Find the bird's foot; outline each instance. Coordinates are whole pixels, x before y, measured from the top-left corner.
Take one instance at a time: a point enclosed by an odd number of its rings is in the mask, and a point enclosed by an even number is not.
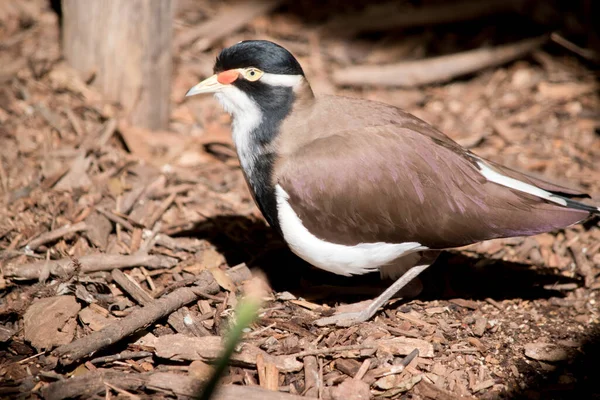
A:
[[[335,325],[339,327],[349,327],[359,323],[367,321],[373,314],[367,311],[370,311],[366,309],[359,312],[347,312],[334,315],[327,317],[321,318],[313,322],[318,326]]]

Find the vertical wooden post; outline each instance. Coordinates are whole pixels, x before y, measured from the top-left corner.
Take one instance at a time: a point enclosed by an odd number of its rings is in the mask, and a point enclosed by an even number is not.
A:
[[[63,20],[63,29],[62,34],[64,55],[71,66],[84,73],[96,71],[95,83],[109,100],[120,102],[129,113],[130,122],[135,125],[153,129],[163,129],[168,127],[172,66],[171,42],[174,0],[62,0]]]

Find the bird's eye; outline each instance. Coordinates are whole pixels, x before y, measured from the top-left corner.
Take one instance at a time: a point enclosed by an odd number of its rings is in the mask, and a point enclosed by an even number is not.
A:
[[[247,68],[249,69],[245,70],[244,75],[245,79],[249,81],[257,81],[263,75],[262,71],[255,68]]]

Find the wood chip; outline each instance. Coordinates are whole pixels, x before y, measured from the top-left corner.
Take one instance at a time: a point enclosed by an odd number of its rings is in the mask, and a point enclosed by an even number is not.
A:
[[[29,307],[24,316],[24,338],[34,347],[39,350],[49,350],[56,346],[70,343],[73,339],[76,327],[76,323],[75,318],[81,307],[74,296],[55,296],[35,300]]]
[[[332,398],[334,400],[346,400],[350,399],[363,400],[367,400],[372,398],[369,385],[366,383],[358,380],[352,379],[347,379],[339,385],[333,388],[331,392]]]
[[[419,352],[419,357],[430,358],[434,356],[434,352],[433,345],[425,340],[412,338],[398,337],[390,339],[381,339],[376,342],[378,352],[381,351],[396,355],[401,355],[405,356],[410,354],[417,348]]]

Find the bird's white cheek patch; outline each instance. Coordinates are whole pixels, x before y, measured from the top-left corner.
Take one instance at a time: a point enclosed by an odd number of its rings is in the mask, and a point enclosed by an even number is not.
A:
[[[349,246],[327,242],[316,237],[307,230],[288,202],[289,196],[280,185],[276,185],[276,193],[279,222],[284,238],[294,253],[308,262],[317,267],[330,272],[345,276],[368,273],[405,255],[426,249],[428,248],[416,242],[397,243],[399,244],[381,242],[373,243],[361,243],[353,246]]]

